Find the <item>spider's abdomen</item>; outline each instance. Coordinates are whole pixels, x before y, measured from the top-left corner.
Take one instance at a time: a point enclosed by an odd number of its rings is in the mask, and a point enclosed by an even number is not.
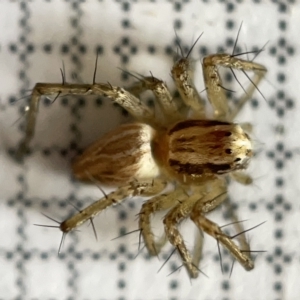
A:
[[[183,182],[196,181],[200,182],[204,180],[212,179],[219,175],[240,169],[245,169],[251,156],[252,156],[252,145],[248,136],[239,125],[231,123],[217,121],[203,120],[187,120],[178,123],[173,126],[167,131],[165,135],[160,137],[161,143],[156,140],[154,152],[161,164],[166,168],[167,172]]]
[[[83,154],[77,158],[73,164],[73,170],[75,177],[81,180],[88,181],[95,179],[102,183],[116,186],[126,184],[132,180],[153,179],[159,175],[159,169],[156,163],[153,159],[151,149],[151,142],[154,131],[149,125],[137,123],[123,125],[105,135],[85,150]]]

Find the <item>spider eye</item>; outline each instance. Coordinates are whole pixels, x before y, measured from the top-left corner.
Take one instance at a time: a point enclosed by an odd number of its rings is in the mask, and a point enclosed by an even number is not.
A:
[[[233,161],[236,162],[241,161],[241,158],[237,158]]]
[[[230,131],[228,133],[227,131],[224,135],[227,137],[231,136],[232,134]]]
[[[228,154],[232,154],[232,150],[228,148],[229,149],[225,149],[225,153]]]

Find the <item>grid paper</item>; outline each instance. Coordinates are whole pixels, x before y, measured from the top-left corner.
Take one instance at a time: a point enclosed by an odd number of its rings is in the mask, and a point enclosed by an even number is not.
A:
[[[298,280],[300,274],[299,257],[299,145],[298,130],[300,126],[298,105],[299,31],[300,5],[295,1],[212,1],[39,1],[1,1],[0,6],[0,22],[2,30],[0,36],[1,87],[0,92],[0,178],[1,182],[0,235],[0,262],[2,273],[0,284],[0,299],[247,299],[299,299],[300,291]],[[94,220],[98,236],[97,242],[89,225],[79,231],[67,235],[59,257],[57,253],[61,236],[57,229],[37,227],[32,224],[56,225],[43,216],[41,212],[60,221],[76,211],[70,202],[80,209],[103,196],[98,188],[73,181],[69,163],[77,152],[117,125],[131,120],[123,110],[111,104],[110,99],[95,97],[61,97],[51,104],[51,99],[46,98],[41,102],[36,134],[31,146],[31,153],[21,165],[12,159],[24,130],[24,111],[30,90],[36,82],[61,82],[60,68],[64,62],[67,82],[91,82],[95,63],[95,52],[99,53],[97,82],[110,82],[114,85],[127,86],[134,80],[119,68],[146,75],[151,72],[172,87],[170,71],[177,50],[175,28],[183,49],[189,49],[200,33],[205,32],[191,54],[196,63],[196,84],[200,92],[204,89],[200,61],[205,55],[223,51],[231,53],[241,21],[243,23],[236,52],[259,49],[267,42],[265,49],[255,60],[268,68],[267,77],[259,88],[266,100],[257,92],[238,117],[237,122],[250,121],[254,126],[252,138],[258,151],[249,168],[255,184],[245,187],[232,182],[229,191],[237,212],[245,227],[249,228],[265,221],[263,225],[248,233],[253,250],[267,250],[256,255],[255,269],[247,273],[236,263],[230,277],[232,257],[222,249],[223,274],[221,270],[216,242],[206,235],[201,269],[208,277],[201,275],[191,283],[184,269],[171,273],[182,263],[175,254],[162,269],[158,271],[173,249],[168,244],[159,258],[148,258],[145,250],[138,255],[138,233],[111,241],[117,236],[137,228],[136,216],[142,203],[141,199],[129,199],[121,205],[107,210]],[[230,222],[224,217],[226,209],[222,208],[209,216],[221,226]],[[188,221],[182,228],[188,234],[193,225]],[[225,71],[225,82],[229,87],[232,81]],[[155,226],[162,222],[159,217]]]

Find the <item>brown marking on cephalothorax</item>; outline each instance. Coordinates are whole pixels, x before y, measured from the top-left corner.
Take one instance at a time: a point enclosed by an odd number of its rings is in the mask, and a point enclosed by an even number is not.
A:
[[[181,122],[179,122],[169,130],[168,134],[171,135],[175,132],[178,131],[189,128],[196,127],[200,127],[198,126],[205,127],[209,127],[217,125],[227,125],[230,123],[214,120],[196,120],[190,119],[192,120],[188,120]]]
[[[238,125],[226,122],[205,120],[186,120],[176,124],[167,131],[157,136],[153,150],[156,157],[160,163],[170,175],[182,181],[201,181],[216,177],[216,176],[246,167],[248,159],[252,154],[251,142],[248,137]]]
[[[169,162],[170,166],[179,173],[185,174],[187,175],[192,173],[194,177],[201,176],[205,176],[205,174],[221,174],[227,172],[231,170],[231,166],[228,164],[214,164],[210,163],[204,164],[191,164],[189,163],[183,164],[178,161],[170,159]]]

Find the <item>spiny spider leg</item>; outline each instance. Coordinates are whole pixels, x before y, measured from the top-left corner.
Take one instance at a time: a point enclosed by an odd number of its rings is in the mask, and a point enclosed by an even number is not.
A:
[[[239,59],[234,56],[226,54],[217,54],[208,56],[203,59],[203,74],[208,98],[214,109],[214,114],[216,119],[222,121],[233,121],[234,118],[243,106],[251,97],[254,92],[257,88],[257,86],[264,76],[267,70],[263,65],[245,60]],[[238,105],[236,109],[231,112],[229,110],[228,102],[225,91],[222,86],[222,81],[220,75],[218,71],[218,66],[221,66],[229,68],[238,69],[244,71],[253,71],[255,75],[246,91],[245,95],[240,100]]]
[[[141,183],[134,181],[126,185],[121,187],[102,198],[71,217],[67,219],[60,224],[60,228],[63,232],[67,233],[75,229],[80,226],[87,221],[92,219],[101,212],[108,207],[122,202],[122,201],[131,196],[148,196],[157,194],[165,188],[166,182],[158,179],[152,181],[142,182]]]
[[[193,112],[193,117],[202,119],[206,119],[205,106],[205,102],[200,96],[194,84],[193,79],[193,74],[191,66],[191,62],[189,56],[194,47],[202,35],[202,33],[197,39],[190,49],[187,55],[178,60],[174,65],[171,71],[172,77],[176,85],[178,91],[183,101],[187,106],[192,108]]]
[[[94,217],[109,206],[120,203],[126,198],[132,196],[155,196],[143,205],[139,217],[139,230],[145,241],[145,245],[153,256],[160,251],[161,244],[155,242],[150,222],[151,215],[163,209],[170,209],[163,220],[166,237],[179,253],[183,263],[191,278],[196,278],[200,271],[198,265],[201,257],[202,239],[196,240],[192,256],[185,243],[184,237],[179,231],[178,226],[184,219],[189,218],[194,222],[200,231],[208,233],[229,250],[235,258],[249,271],[254,265],[250,255],[251,251],[243,229],[235,236],[227,236],[218,225],[206,218],[206,214],[221,204],[227,196],[226,176],[236,171],[246,169],[253,152],[251,140],[247,133],[237,124],[232,123],[232,119],[244,104],[252,95],[258,84],[266,72],[266,68],[259,64],[237,58],[240,54],[234,54],[237,39],[232,54],[218,54],[205,57],[203,61],[204,80],[208,97],[214,110],[214,119],[210,121],[205,112],[204,103],[193,85],[189,56],[199,37],[185,57],[181,51],[181,59],[173,66],[172,75],[181,97],[179,102],[173,100],[165,84],[153,76],[137,78],[139,82],[128,91],[110,84],[95,83],[96,70],[93,77],[93,84],[68,84],[63,77],[63,84],[48,84],[38,83],[33,90],[28,115],[26,134],[21,144],[18,155],[23,156],[33,136],[39,100],[42,95],[50,95],[55,96],[63,94],[84,95],[102,95],[110,98],[129,112],[138,122],[130,124],[124,124],[104,136],[89,147],[73,162],[73,173],[76,178],[83,181],[89,181],[93,178],[104,184],[116,186],[116,190],[59,224],[64,239],[66,234]],[[241,70],[251,82],[237,109],[230,111],[225,92],[218,70],[219,66]],[[162,120],[155,115],[155,111],[149,108],[130,92],[140,92],[150,89],[156,97]],[[157,195],[165,189],[167,183],[173,184],[174,190],[164,195]],[[232,175],[245,184],[252,180],[246,176]],[[245,71],[253,71],[255,76],[251,80]],[[240,247],[232,240],[239,237]],[[192,112],[180,111],[181,106]]]
[[[41,96],[46,95],[68,94],[71,95],[101,95],[106,96],[122,106],[126,110],[134,117],[138,120],[148,124],[158,129],[160,126],[155,119],[152,111],[136,97],[132,95],[124,89],[119,87],[115,87],[109,84],[102,83],[96,84],[70,84],[66,83],[62,84],[57,84],[37,83],[34,88],[31,96],[27,118],[26,130],[24,139],[21,141],[17,155],[17,158],[21,159],[26,152],[31,141],[34,135],[38,107]]]
[[[139,95],[141,93],[147,90],[151,90],[153,93],[163,115],[163,124],[168,125],[180,120],[184,118],[180,112],[177,104],[172,97],[171,94],[166,85],[163,81],[156,78],[157,77],[149,76],[147,77],[143,76],[137,79],[140,80],[129,87],[125,88],[127,90],[135,95]]]
[[[202,255],[204,240],[203,232],[199,230],[197,231],[199,232],[195,232],[195,236],[193,249],[192,262],[195,266],[199,267],[201,259],[202,259]]]
[[[192,211],[195,204],[200,199],[198,198],[203,198],[202,192],[204,191],[200,187],[200,190],[196,191],[192,196],[188,197],[183,201],[168,212],[164,219],[165,231],[168,239],[171,244],[176,247],[182,259],[183,263],[187,270],[191,278],[197,278],[199,271],[198,267],[194,264],[194,260],[186,246],[182,236],[178,229],[178,225],[181,221],[189,216]]]
[[[155,197],[149,200],[144,203],[139,214],[139,227],[141,231],[145,244],[151,256],[157,255],[160,251],[163,244],[154,242],[154,236],[153,232],[151,228],[151,216],[158,211],[165,210],[173,206],[182,200],[187,197],[185,191],[181,189],[177,189],[167,194],[162,194]]]
[[[215,203],[204,203],[199,201],[195,206],[191,214],[191,218],[192,220],[200,230],[202,230],[213,237],[219,242],[226,248],[227,248],[232,255],[246,270],[250,270],[254,268],[254,264],[250,256],[249,251],[249,245],[246,240],[242,232],[240,241],[242,244],[241,246],[246,248],[246,252],[243,252],[244,249],[242,248],[242,250],[232,241],[233,237],[227,236],[221,229],[218,225],[206,218],[204,214],[213,209],[220,204],[219,201]],[[221,200],[225,200],[224,196]],[[240,224],[239,222],[235,224]]]

